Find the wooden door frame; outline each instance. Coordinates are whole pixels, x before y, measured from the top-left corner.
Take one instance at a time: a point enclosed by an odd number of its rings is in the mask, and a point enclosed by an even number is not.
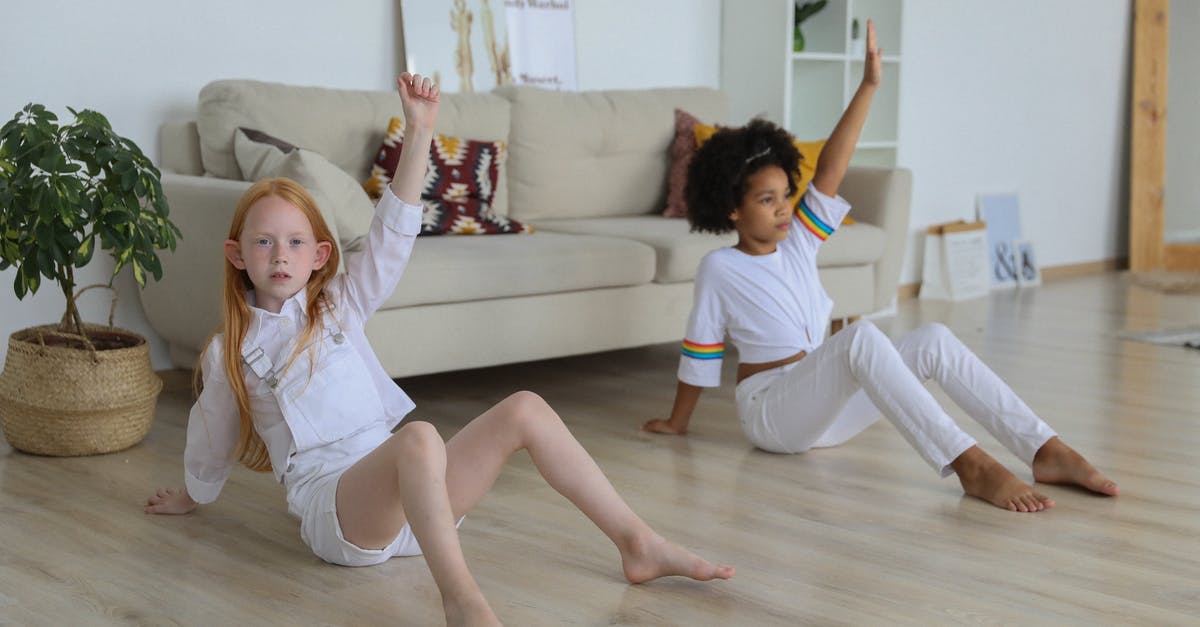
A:
[[[1164,269],[1171,270],[1200,270],[1200,244],[1164,244],[1164,214],[1168,76],[1169,26],[1170,0],[1136,0],[1134,17],[1133,78],[1131,102],[1130,193],[1130,270],[1137,271]]]

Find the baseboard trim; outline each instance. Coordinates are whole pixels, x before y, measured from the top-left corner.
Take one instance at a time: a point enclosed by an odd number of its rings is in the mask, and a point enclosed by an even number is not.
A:
[[[1043,281],[1051,281],[1114,272],[1128,268],[1128,258],[1119,258],[1072,264],[1044,267],[1041,271]]]
[[[1041,268],[1042,280],[1045,282],[1118,271],[1128,268],[1128,258],[1119,258],[1047,267]],[[897,289],[897,300],[901,301],[913,299],[919,295],[920,282],[912,283],[899,285]]]

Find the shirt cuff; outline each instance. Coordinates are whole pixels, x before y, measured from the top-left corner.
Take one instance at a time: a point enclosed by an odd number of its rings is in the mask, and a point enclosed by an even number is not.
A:
[[[211,503],[216,500],[226,480],[224,479],[214,482],[205,482],[193,476],[189,473],[185,472],[185,485],[189,495],[193,500],[199,504],[204,504]]]
[[[684,383],[699,387],[719,387],[721,374],[721,359],[699,360],[684,356],[680,360],[679,367],[677,371],[677,378]]]
[[[385,226],[403,235],[418,236],[421,230],[423,206],[409,204],[398,198],[388,185],[376,207],[376,214],[381,220]]]

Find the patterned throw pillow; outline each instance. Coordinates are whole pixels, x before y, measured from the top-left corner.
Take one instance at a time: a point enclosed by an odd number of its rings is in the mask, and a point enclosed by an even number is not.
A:
[[[488,234],[533,232],[533,228],[495,213],[492,209],[501,164],[506,155],[504,142],[498,141],[477,141],[436,134],[431,145],[428,168],[421,195],[424,206],[422,235],[453,234]],[[363,187],[371,197],[378,198],[390,182],[403,149],[404,121],[393,116],[390,121],[384,141],[376,156],[370,177]]]
[[[675,136],[670,148],[671,164],[669,172],[667,204],[662,216],[667,217],[686,217],[687,211],[685,191],[688,166],[699,145],[694,136],[694,129],[702,122],[693,115],[680,109],[675,109]]]
[[[424,208],[421,235],[433,235],[450,234],[461,235],[484,234],[533,233],[533,228],[494,212],[480,199],[466,198],[458,201],[435,199],[423,199]]]
[[[353,177],[318,153],[295,146],[285,141],[253,129],[237,128],[234,141],[234,155],[244,181],[255,181],[272,177],[287,177],[304,186],[313,196],[330,227],[338,238],[344,253],[361,249],[375,213],[375,205]]]

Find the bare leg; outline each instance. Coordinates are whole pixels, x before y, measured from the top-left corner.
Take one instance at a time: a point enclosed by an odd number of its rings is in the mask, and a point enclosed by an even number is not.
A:
[[[1116,483],[1108,479],[1093,467],[1088,461],[1057,437],[1049,439],[1037,452],[1032,463],[1034,479],[1039,482],[1057,484],[1073,484],[1104,495],[1115,496],[1120,492]]]
[[[530,392],[518,392],[505,399],[468,424],[448,442],[446,482],[453,515],[460,516],[471,510],[493,485],[507,459],[518,450],[526,449],[540,473],[553,488],[572,502],[614,542],[622,557],[624,574],[630,582],[638,583],[669,575],[680,575],[698,580],[723,579],[733,575],[733,568],[715,565],[662,538],[634,513],[619,495],[590,456],[568,430],[554,410],[539,396]]]
[[[1039,493],[1019,479],[1014,474],[977,446],[972,446],[953,461],[951,465],[958,477],[966,495],[974,496],[1001,508],[1019,512],[1038,512],[1053,506],[1055,501]]]
[[[383,548],[393,540],[407,521],[419,543],[442,597],[448,625],[495,625],[499,623],[467,567],[459,541],[446,488],[446,447],[435,428],[427,422],[411,422],[345,472],[339,481],[336,498],[339,522],[345,540],[364,548]]]

